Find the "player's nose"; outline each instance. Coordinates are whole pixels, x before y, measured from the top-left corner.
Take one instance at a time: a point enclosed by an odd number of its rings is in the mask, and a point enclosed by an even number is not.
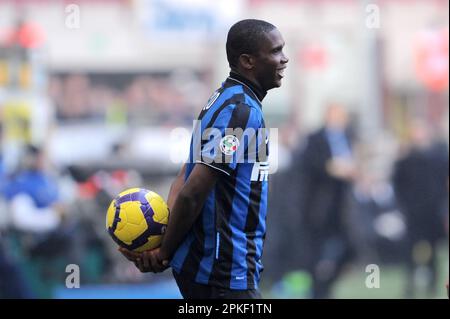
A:
[[[289,59],[283,52],[281,62],[283,64],[287,64],[289,61]]]

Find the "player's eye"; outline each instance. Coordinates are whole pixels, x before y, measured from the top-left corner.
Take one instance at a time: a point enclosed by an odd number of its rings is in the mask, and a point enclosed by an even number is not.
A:
[[[280,46],[275,48],[271,51],[274,53],[280,53],[282,50],[283,48],[284,47]]]

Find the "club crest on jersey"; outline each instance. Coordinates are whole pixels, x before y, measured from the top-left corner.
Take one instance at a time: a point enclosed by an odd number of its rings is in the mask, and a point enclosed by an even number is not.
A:
[[[233,135],[226,135],[221,139],[220,144],[220,151],[226,155],[231,155],[236,152],[236,151],[239,146],[239,141],[237,137]]]

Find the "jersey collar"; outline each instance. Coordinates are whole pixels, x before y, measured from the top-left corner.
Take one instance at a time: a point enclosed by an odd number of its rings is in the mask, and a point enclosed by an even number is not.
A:
[[[263,100],[267,93],[268,92],[262,89],[256,84],[246,78],[240,74],[234,71],[231,71],[229,76],[228,79],[241,84],[247,87],[255,96],[260,103],[261,104]]]

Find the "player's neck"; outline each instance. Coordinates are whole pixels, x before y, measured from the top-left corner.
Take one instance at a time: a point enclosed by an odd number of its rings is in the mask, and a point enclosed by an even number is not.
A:
[[[262,101],[266,95],[268,91],[263,90],[256,80],[250,75],[244,74],[243,73],[233,69],[230,72],[230,77],[240,81],[247,85],[257,96],[260,101]]]

